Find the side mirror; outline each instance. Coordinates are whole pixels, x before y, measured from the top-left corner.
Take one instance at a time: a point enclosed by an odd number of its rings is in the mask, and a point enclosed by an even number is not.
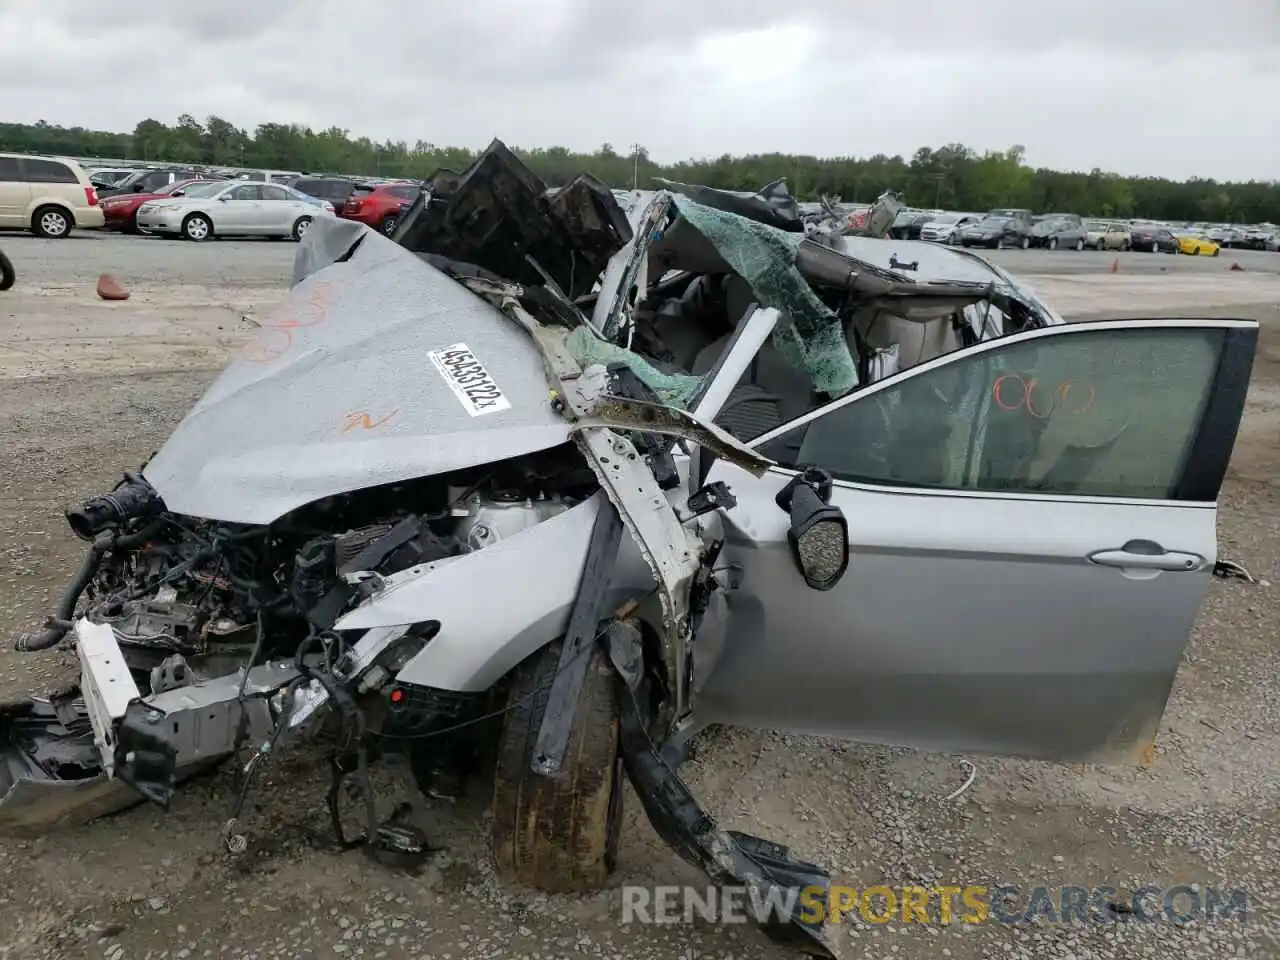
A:
[[[140,182],[134,184],[132,188],[132,192],[146,192],[147,188],[145,184]]]
[[[847,521],[839,507],[829,504],[833,481],[826,471],[810,468],[797,476],[777,494],[774,502],[791,516],[788,540],[794,562],[809,587],[816,590],[830,590],[841,580],[848,566],[850,556]]]
[[[180,197],[185,196],[185,190],[175,190],[170,193],[170,197]]]
[[[222,202],[228,202],[231,198],[229,194],[222,194],[217,198]]]

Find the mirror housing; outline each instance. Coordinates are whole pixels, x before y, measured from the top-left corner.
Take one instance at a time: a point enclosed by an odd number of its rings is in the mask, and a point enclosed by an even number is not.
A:
[[[791,516],[788,538],[793,560],[806,583],[812,589],[824,591],[832,589],[842,578],[847,569],[850,557],[847,521],[840,508],[829,503],[832,487],[832,477],[825,471],[810,467],[795,477],[777,494],[774,502]]]

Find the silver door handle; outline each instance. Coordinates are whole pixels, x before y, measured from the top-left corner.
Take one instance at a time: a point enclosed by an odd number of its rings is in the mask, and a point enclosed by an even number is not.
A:
[[[1127,542],[1121,547],[1102,550],[1089,555],[1089,561],[1100,565],[1123,568],[1176,572],[1188,572],[1200,569],[1206,560],[1198,554],[1174,551],[1166,551],[1158,544],[1143,539]]]

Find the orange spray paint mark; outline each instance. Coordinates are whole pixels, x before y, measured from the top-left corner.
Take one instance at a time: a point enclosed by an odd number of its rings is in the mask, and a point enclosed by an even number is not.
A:
[[[342,432],[346,433],[358,428],[366,431],[379,429],[395,418],[399,412],[398,408],[375,418],[370,413],[363,411],[348,413],[344,418]]]

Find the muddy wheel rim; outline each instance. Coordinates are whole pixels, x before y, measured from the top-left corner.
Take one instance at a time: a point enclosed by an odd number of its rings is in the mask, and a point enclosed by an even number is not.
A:
[[[197,217],[189,221],[187,225],[187,232],[190,237],[197,240],[206,238],[208,234],[208,224],[203,218]]]
[[[48,211],[41,216],[40,222],[43,232],[51,236],[60,236],[66,232],[67,228],[67,220],[63,215],[52,211]]]

